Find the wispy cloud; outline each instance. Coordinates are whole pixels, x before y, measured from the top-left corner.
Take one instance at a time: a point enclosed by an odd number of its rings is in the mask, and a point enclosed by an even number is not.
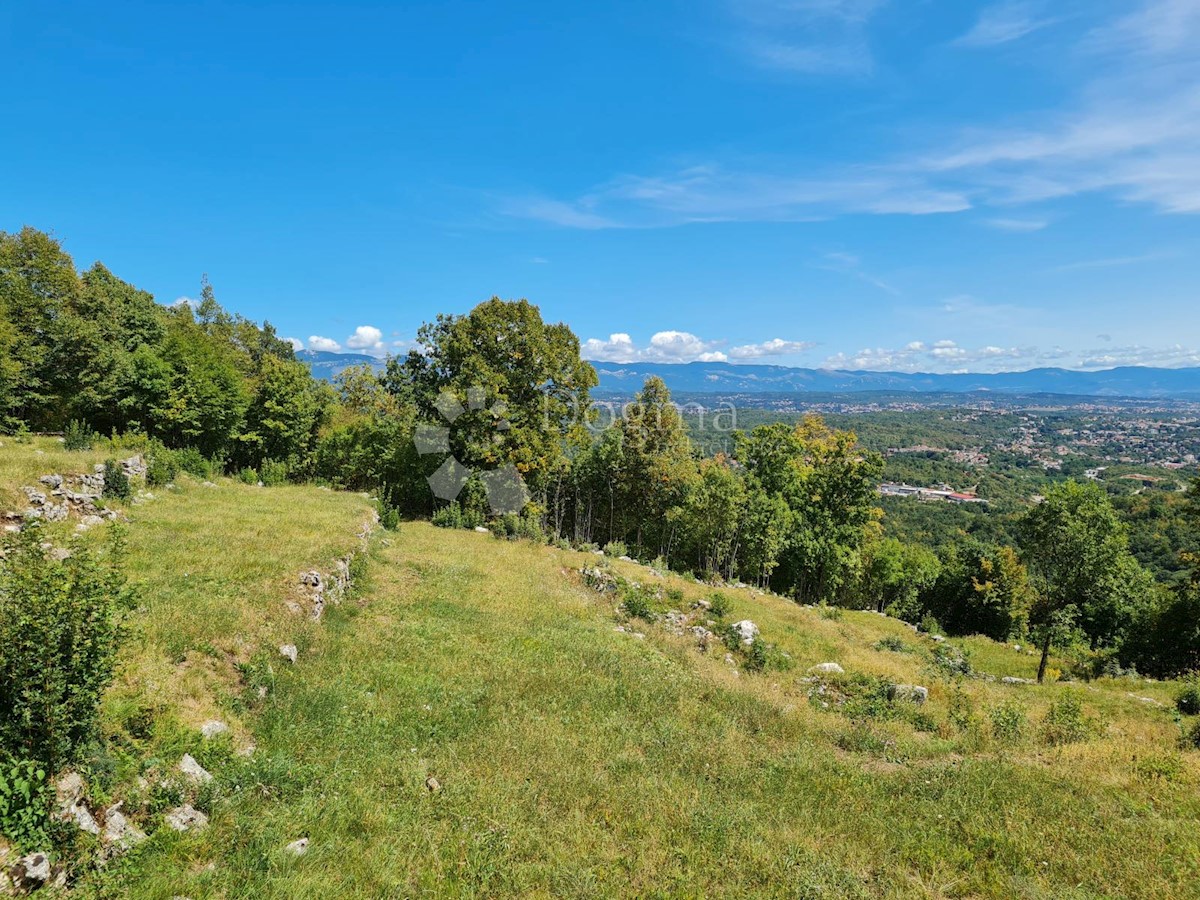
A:
[[[983,220],[985,225],[998,230],[1019,233],[1028,233],[1035,232],[1045,229],[1050,224],[1046,220],[1040,219],[1007,218],[1001,217]]]
[[[930,186],[911,174],[881,167],[862,167],[834,173],[825,178],[799,177],[772,171],[749,169],[727,169],[711,163],[656,175],[623,175],[588,191],[573,201],[540,200],[505,203],[507,214],[562,227],[591,229],[621,227],[666,227],[692,223],[755,221],[808,221],[846,214],[925,215],[964,211],[971,203],[962,192]]]
[[[848,275],[893,296],[901,296],[901,292],[886,281],[864,270],[860,260],[856,255],[842,251],[832,251],[824,254],[822,262],[815,265],[816,268]]]
[[[1170,253],[1164,251],[1137,255],[1100,258],[1075,262],[1056,266],[1048,271],[1055,272],[1065,272],[1092,269],[1098,269],[1120,267],[1158,261],[1172,257]]]
[[[868,74],[875,68],[867,34],[867,27],[873,15],[886,4],[886,0],[731,0],[729,7],[737,27],[734,45],[748,61],[759,67],[787,72],[822,76],[859,76]]]
[[[1057,19],[1040,15],[1039,4],[1028,2],[1009,2],[996,5],[983,10],[973,27],[953,42],[958,46],[969,47],[990,47],[1009,43],[1055,23]]]
[[[702,164],[671,170],[621,174],[570,197],[529,196],[506,200],[502,213],[567,228],[668,227],[689,223],[803,221],[849,215],[930,215],[990,207],[1011,211],[983,220],[992,227],[1015,232],[1040,230],[1045,220],[1011,213],[1016,207],[1089,193],[1103,193],[1170,213],[1200,213],[1200,53],[1200,0],[1147,0],[1133,12],[1093,28],[1069,54],[1069,64],[1089,75],[1075,94],[1055,109],[1027,113],[999,126],[957,128],[936,138],[936,148],[879,159],[866,159],[815,170],[804,162],[764,164],[735,159],[707,160]],[[743,41],[756,41],[761,59],[779,68],[843,68],[882,3],[827,0],[745,0],[733,4]],[[1008,42],[1050,22],[1033,2],[1003,4],[986,11],[969,35],[973,44]]]

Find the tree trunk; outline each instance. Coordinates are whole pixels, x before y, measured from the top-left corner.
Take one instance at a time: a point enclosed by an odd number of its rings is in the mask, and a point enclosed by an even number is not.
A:
[[[1048,632],[1043,642],[1042,652],[1037,674],[1037,681],[1040,685],[1043,681],[1048,662],[1051,640],[1050,634]]]

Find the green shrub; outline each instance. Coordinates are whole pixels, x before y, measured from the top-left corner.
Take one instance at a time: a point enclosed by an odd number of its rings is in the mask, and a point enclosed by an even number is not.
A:
[[[899,636],[889,635],[881,639],[874,645],[874,649],[881,651],[887,651],[901,653],[909,653],[913,652],[913,648],[908,645]]]
[[[1179,712],[1188,715],[1200,714],[1200,678],[1193,676],[1186,681],[1175,699],[1176,706]]]
[[[180,469],[176,453],[168,449],[160,443],[154,442],[148,448],[145,456],[146,462],[146,480],[148,486],[157,487],[172,483],[175,479]]]
[[[1006,743],[1013,743],[1018,741],[1024,736],[1027,725],[1027,716],[1024,708],[1015,702],[1007,701],[990,710],[989,715],[992,735],[995,740]]]
[[[13,843],[20,853],[44,849],[49,839],[51,793],[47,783],[45,769],[32,760],[13,760],[0,763],[0,834]]]
[[[657,617],[652,607],[653,597],[645,588],[628,585],[624,587],[621,607],[625,614],[631,618],[640,618],[647,622],[653,622]]]
[[[130,483],[121,466],[115,460],[109,459],[104,462],[103,467],[104,484],[103,497],[107,499],[128,500],[132,494]]]
[[[463,528],[463,522],[462,510],[457,502],[453,501],[443,507],[435,511],[432,516],[431,521],[434,526],[445,528]]]
[[[918,625],[918,631],[932,635],[944,635],[944,631],[934,616],[928,614],[923,617]]]
[[[210,479],[213,475],[217,468],[213,462],[207,458],[196,448],[188,447],[172,451],[178,469],[200,479]]]
[[[743,668],[748,671],[761,672],[767,668],[768,662],[768,652],[767,645],[760,638],[755,637],[749,646],[745,648],[745,659],[743,663]]]
[[[617,540],[607,542],[603,549],[606,555],[612,557],[620,557],[629,555],[627,546],[624,542]]]
[[[1196,721],[1184,735],[1181,742],[1184,746],[1190,749],[1200,749],[1200,721]]]
[[[960,731],[970,731],[978,725],[974,702],[971,697],[956,684],[950,694],[948,714],[948,719],[953,726]]]
[[[243,484],[252,486],[258,484],[260,480],[258,471],[253,468],[242,468],[238,473],[238,480]]]
[[[69,451],[78,451],[91,450],[97,436],[83,421],[73,419],[68,424],[64,432],[63,447]]]
[[[390,488],[383,488],[380,493],[376,503],[380,524],[384,529],[395,532],[399,530],[401,518],[400,509],[394,501],[394,494]]]
[[[1083,712],[1082,704],[1078,697],[1068,693],[1051,703],[1043,723],[1043,737],[1047,744],[1059,746],[1084,740],[1089,736],[1090,728]]]
[[[832,621],[841,621],[844,614],[842,607],[832,606],[823,600],[817,607],[817,611],[822,618]]]
[[[288,462],[264,459],[260,467],[259,477],[264,486],[279,486],[287,483],[289,475],[289,468]]]
[[[731,609],[728,596],[719,592],[715,592],[710,595],[710,611],[713,617],[719,619],[723,618],[729,614]]]
[[[65,561],[53,560],[42,545],[41,528],[33,523],[4,542],[5,557],[0,560],[0,747],[43,764],[51,772],[57,771],[95,739],[99,699],[111,680],[122,631],[122,620],[130,599],[120,571],[120,529],[114,529],[107,560],[79,545]]]

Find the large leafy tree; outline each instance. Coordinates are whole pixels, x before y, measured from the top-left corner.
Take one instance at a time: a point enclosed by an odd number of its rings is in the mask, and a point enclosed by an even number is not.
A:
[[[737,440],[737,458],[746,468],[755,485],[768,495],[782,498],[789,508],[791,530],[779,555],[778,587],[792,592],[803,602],[834,602],[844,597],[861,570],[862,552],[869,528],[877,516],[875,497],[883,463],[879,457],[860,448],[853,433],[829,428],[820,417],[808,415],[793,428],[780,424],[761,426]]]
[[[1047,491],[1044,501],[1030,509],[1021,522],[1021,549],[1037,595],[1030,612],[1030,625],[1042,648],[1037,680],[1043,680],[1051,647],[1082,635],[1094,648],[1116,645],[1152,595],[1149,579],[1129,553],[1125,529],[1104,492],[1097,485],[1068,481]]]
[[[580,358],[578,339],[565,324],[544,323],[538,308],[525,300],[506,301],[494,296],[463,316],[445,315],[419,329],[417,342],[421,347],[402,360],[391,360],[383,379],[388,391],[415,405],[423,419],[444,424],[447,417],[439,408],[449,394],[462,409],[454,411],[451,444],[455,457],[472,469],[485,470],[513,464],[535,494],[544,496],[548,483],[566,455],[568,443],[584,425],[590,390],[598,383],[594,369]]]

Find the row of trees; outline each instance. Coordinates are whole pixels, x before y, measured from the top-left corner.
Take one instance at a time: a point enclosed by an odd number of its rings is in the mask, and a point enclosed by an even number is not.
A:
[[[0,427],[56,432],[76,419],[103,433],[140,431],[171,446],[189,446],[238,466],[259,466],[266,459],[290,463],[303,475],[335,398],[329,387],[313,380],[307,369],[268,323],[262,326],[223,311],[205,280],[198,305],[160,306],[151,295],[118,278],[99,262],[81,274],[56,239],[31,227],[13,235],[0,232]]]
[[[1012,546],[963,538],[938,549],[883,535],[876,491],[884,463],[848,433],[809,416],[795,426],[771,422],[735,435],[730,455],[700,456],[662,380],[652,377],[607,428],[599,428],[589,406],[596,373],[580,356],[578,339],[565,325],[547,323],[529,302],[490,299],[463,316],[442,316],[419,331],[417,349],[378,372],[365,367],[348,369],[333,388],[314,379],[269,325],[260,326],[222,311],[206,282],[198,306],[165,307],[97,264],[81,275],[55,240],[30,228],[14,235],[0,234],[0,426],[53,431],[78,418],[99,431],[141,432],[168,447],[197,449],[234,471],[282,463],[292,477],[378,492],[389,507],[409,515],[435,515],[444,504],[429,489],[434,473],[460,489],[445,520],[472,524],[490,517],[485,475],[507,467],[519,474],[531,498],[522,515],[530,531],[581,544],[624,546],[634,555],[706,576],[750,581],[807,602],[869,607],[957,632],[1039,641],[1045,664],[1051,646],[1075,645],[1158,674],[1199,666],[1200,574],[1172,593],[1157,588],[1129,553],[1127,533],[1102,490],[1069,482],[1053,489],[1017,523]]]

